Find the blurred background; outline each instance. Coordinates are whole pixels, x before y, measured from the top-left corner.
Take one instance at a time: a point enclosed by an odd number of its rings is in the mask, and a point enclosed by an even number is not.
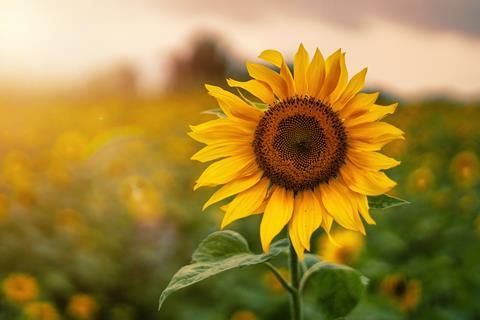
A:
[[[314,251],[325,259],[358,267],[370,280],[367,296],[347,319],[480,319],[480,171],[480,62],[480,3],[476,0],[427,0],[331,2],[325,1],[244,1],[232,3],[218,1],[92,0],[0,0],[0,319],[56,320],[61,319],[149,319],[252,320],[285,319],[289,298],[265,267],[259,266],[223,274],[173,295],[158,314],[157,299],[176,269],[187,263],[199,240],[218,228],[222,215],[217,206],[202,214],[201,207],[213,190],[192,191],[194,181],[205,166],[188,160],[200,146],[187,137],[188,126],[212,118],[200,112],[217,106],[202,87],[204,82],[226,86],[224,78],[246,79],[244,61],[254,60],[263,49],[277,48],[291,58],[301,41],[311,51],[318,46],[326,56],[338,48],[346,51],[350,76],[368,65],[367,91],[382,90],[381,103],[401,102],[391,121],[406,132],[407,141],[388,145],[385,151],[403,162],[389,174],[399,183],[393,194],[411,201],[410,205],[373,213],[378,226],[368,228],[368,238],[339,230],[335,235],[342,246],[333,248],[319,231],[314,238]],[[253,250],[259,252],[258,217],[252,217],[231,226],[247,237]],[[307,304],[307,318],[321,319],[314,305]]]

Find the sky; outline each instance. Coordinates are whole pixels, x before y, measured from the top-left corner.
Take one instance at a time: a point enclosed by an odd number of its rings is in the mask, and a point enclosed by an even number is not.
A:
[[[312,52],[317,46],[326,55],[341,47],[345,52],[351,76],[365,66],[369,67],[367,85],[385,88],[397,94],[445,93],[468,96],[480,94],[480,18],[480,0],[360,0],[354,1],[300,0],[295,1],[269,0],[260,1],[246,0],[241,1],[187,0],[166,1],[152,0],[0,0],[0,77],[30,85],[37,83],[72,83],[86,77],[94,71],[122,62],[132,62],[141,72],[143,88],[154,87],[162,80],[161,67],[165,68],[172,52],[188,49],[188,42],[195,33],[205,30],[218,34],[236,56],[243,60],[254,60],[263,49],[276,48],[291,57],[301,41]]]

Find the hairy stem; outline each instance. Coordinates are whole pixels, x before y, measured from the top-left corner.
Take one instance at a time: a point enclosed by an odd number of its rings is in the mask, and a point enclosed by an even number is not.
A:
[[[290,304],[291,320],[302,320],[302,309],[300,296],[299,291],[299,283],[300,277],[299,268],[298,257],[290,240],[290,245],[289,264],[291,279],[291,286],[294,290],[290,291]]]

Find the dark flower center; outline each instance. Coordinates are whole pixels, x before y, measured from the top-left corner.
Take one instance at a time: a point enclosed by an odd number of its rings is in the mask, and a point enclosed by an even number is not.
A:
[[[336,176],[345,159],[347,148],[346,133],[341,120],[331,107],[319,100],[312,97],[304,96],[302,97],[293,97],[277,102],[267,110],[257,126],[253,144],[258,164],[273,184],[279,185],[296,192],[314,188],[320,184],[325,183]]]

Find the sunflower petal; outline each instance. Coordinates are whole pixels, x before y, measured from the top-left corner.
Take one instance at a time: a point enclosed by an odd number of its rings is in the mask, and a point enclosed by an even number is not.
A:
[[[391,190],[396,184],[394,181],[387,177],[385,173],[377,171],[372,171],[359,168],[347,159],[345,164],[340,169],[340,174],[350,190],[354,191],[361,194],[370,195],[378,195],[383,194]]]
[[[361,194],[354,192],[352,192],[352,199],[356,202],[358,209],[358,210],[363,218],[367,223],[372,225],[376,224],[376,223],[369,213],[369,208],[368,199],[366,195]]]
[[[398,106],[398,103],[396,103],[386,106],[382,106],[375,104],[372,105],[368,111],[355,117],[354,115],[345,121],[345,126],[350,127],[365,123],[372,122],[380,120],[389,114],[393,114]]]
[[[270,244],[273,239],[283,228],[289,221],[293,213],[294,201],[294,196],[292,191],[289,191],[281,187],[276,187],[271,196],[264,213],[260,226],[260,232],[262,247],[264,252],[268,252]]]
[[[267,104],[272,105],[274,101],[274,97],[272,89],[266,84],[260,81],[253,79],[245,82],[237,81],[232,79],[228,79],[227,82],[230,87],[234,87],[241,88],[247,91],[259,99],[263,102]]]
[[[231,156],[240,155],[248,153],[251,146],[247,143],[241,144],[235,142],[231,143],[217,143],[206,146],[194,154],[190,159],[195,160],[201,162],[207,162]]]
[[[282,99],[286,98],[288,94],[288,90],[287,85],[283,77],[274,71],[263,65],[252,63],[247,62],[246,66],[248,71],[249,75],[253,78],[266,83],[271,87],[275,95]]]
[[[399,161],[377,152],[361,152],[354,150],[356,149],[351,149],[347,155],[350,161],[359,167],[375,171],[389,169],[399,165],[400,163]]]
[[[336,51],[328,57],[325,63],[325,68],[326,72],[325,81],[317,97],[322,100],[327,99],[335,89],[339,83],[339,80],[342,72],[341,65],[341,60],[343,55],[340,49]]]
[[[340,110],[340,114],[342,118],[346,119],[354,115],[359,115],[368,112],[368,111],[378,98],[380,92],[376,92],[372,93],[359,93],[349,100],[349,102]]]
[[[204,205],[202,210],[204,210],[211,205],[231,196],[232,196],[241,192],[248,189],[257,183],[261,178],[264,173],[260,171],[252,175],[234,180],[226,184],[216,191]]]
[[[395,140],[400,139],[404,139],[404,135],[403,131],[388,123],[382,122],[372,122],[358,125],[347,129],[349,138],[351,140],[359,140],[373,144],[377,143],[381,143],[385,141],[389,142]]]
[[[300,45],[294,59],[294,74],[296,93],[300,95],[304,95],[308,94],[307,72],[309,65],[309,56],[302,43]]]
[[[301,243],[300,236],[299,238],[299,233],[297,224],[294,224],[293,219],[292,217],[292,219],[288,225],[288,231],[290,240],[299,259],[302,260],[304,259],[304,253],[305,249]]]
[[[228,204],[226,213],[222,222],[221,227],[222,229],[234,221],[254,214],[257,209],[261,206],[265,198],[270,182],[268,178],[264,178],[252,187],[240,193]]]
[[[291,223],[297,228],[300,240],[302,245],[306,250],[310,251],[310,239],[313,233],[320,227],[322,220],[322,212],[318,200],[312,191],[308,190],[298,193],[295,199],[295,205]]]
[[[190,126],[191,132],[188,133],[190,137],[200,142],[207,144],[218,143],[222,142],[229,143],[239,142],[241,144],[246,141],[252,141],[255,128],[255,126],[248,125],[248,122],[240,122],[227,119],[216,119],[200,124],[201,125]]]
[[[307,73],[308,90],[310,95],[315,97],[319,95],[318,94],[324,83],[325,77],[325,62],[323,57],[318,47],[315,52],[314,56],[308,68]]]
[[[366,75],[368,68],[365,68],[350,79],[347,86],[342,94],[338,100],[331,106],[335,110],[339,110],[345,106],[345,104],[349,102],[355,95],[359,93],[361,89],[363,89],[365,82]]]
[[[268,49],[269,50],[264,50],[259,56],[259,58],[266,61],[271,63],[275,66],[279,68],[282,66],[284,60],[283,56],[280,52],[276,50]]]
[[[215,186],[227,183],[235,179],[251,175],[257,173],[259,169],[256,164],[255,156],[251,154],[246,155],[230,157],[214,162],[208,167],[206,169],[197,180],[194,189],[195,190],[200,187],[205,186]]]
[[[205,85],[206,89],[207,89],[209,94],[215,98],[216,98],[222,111],[230,118],[256,122],[263,116],[263,112],[258,109],[251,106],[239,97],[234,94],[223,89],[219,87],[211,85]]]
[[[345,55],[344,53],[340,55],[339,63],[340,75],[339,73],[337,84],[326,100],[326,101],[332,105],[337,101],[344,91],[347,85],[348,79],[348,71],[345,62]]]
[[[355,209],[352,204],[350,200],[346,194],[346,187],[336,180],[331,180],[328,184],[324,184],[320,185],[320,193],[323,204],[328,212],[335,220],[338,223],[345,228],[352,230],[357,231],[358,229],[357,223],[354,218]]]

